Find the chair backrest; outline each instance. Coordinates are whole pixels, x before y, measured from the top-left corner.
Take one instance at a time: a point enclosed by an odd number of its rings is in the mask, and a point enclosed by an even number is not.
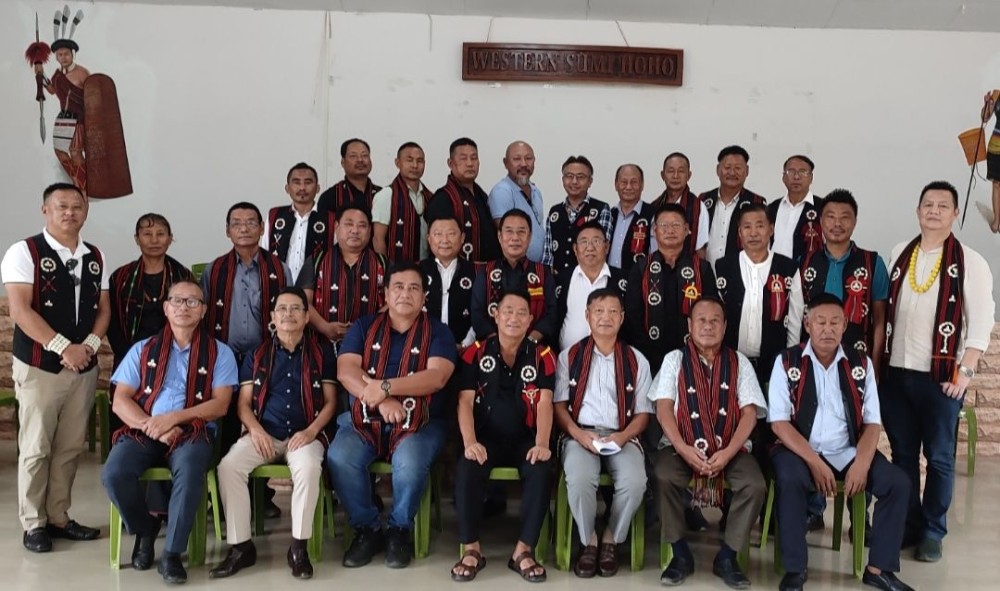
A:
[[[196,263],[191,266],[191,271],[196,281],[200,281],[206,267],[208,263]]]

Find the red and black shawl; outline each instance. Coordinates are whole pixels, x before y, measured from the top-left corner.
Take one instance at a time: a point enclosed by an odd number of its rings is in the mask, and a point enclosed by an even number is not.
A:
[[[624,430],[632,418],[635,407],[635,390],[638,377],[638,361],[633,349],[620,339],[615,342],[614,352],[615,366],[615,379],[618,414],[618,431]],[[574,421],[579,423],[579,414],[583,404],[595,347],[594,338],[588,336],[572,346],[568,351],[569,387],[569,400],[568,409]]]
[[[358,318],[377,312],[385,303],[384,292],[382,287],[385,270],[385,259],[371,248],[366,248],[353,266],[348,266],[339,247],[323,254],[315,263],[315,289],[313,297],[313,304],[319,314],[328,322],[352,322]]]
[[[143,310],[146,304],[146,299],[143,290],[143,279],[145,272],[143,257],[126,264],[114,271],[109,278],[111,290],[111,307],[115,322],[111,325],[121,333],[117,337],[124,343],[135,343]],[[164,296],[172,283],[184,280],[194,280],[190,270],[169,255],[165,255],[164,268],[162,272]],[[159,308],[162,304],[162,299],[152,303]]]
[[[410,197],[410,188],[401,176],[397,175],[391,186],[392,193],[391,198],[390,219],[387,232],[386,243],[389,262],[415,262],[419,260],[422,243],[421,222],[420,217]],[[421,184],[420,191],[425,209],[433,195]]]
[[[208,284],[206,324],[213,332],[216,338],[224,342],[228,341],[230,313],[235,274],[238,264],[237,255],[235,249],[213,261],[211,268],[211,273]],[[261,298],[261,334],[268,334],[269,317],[266,311],[270,309],[276,296],[287,284],[282,261],[259,247],[255,258],[260,276]]]

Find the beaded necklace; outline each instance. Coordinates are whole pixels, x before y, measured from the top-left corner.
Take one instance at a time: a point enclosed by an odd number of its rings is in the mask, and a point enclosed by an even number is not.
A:
[[[919,244],[913,248],[910,258],[908,273],[909,284],[912,291],[918,294],[923,294],[929,290],[936,280],[939,274],[943,258],[943,250],[939,253],[929,276],[923,284],[918,285],[916,279],[916,266],[919,249]]]

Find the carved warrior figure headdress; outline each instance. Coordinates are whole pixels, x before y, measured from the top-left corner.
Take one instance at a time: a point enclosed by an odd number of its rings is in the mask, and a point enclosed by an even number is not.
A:
[[[66,4],[62,11],[56,11],[53,19],[54,35],[54,41],[51,46],[52,52],[62,48],[67,48],[75,52],[79,50],[79,45],[73,40],[73,36],[78,25],[82,20],[84,16],[82,10],[78,10],[73,18],[67,36],[67,26],[70,22],[70,9]]]

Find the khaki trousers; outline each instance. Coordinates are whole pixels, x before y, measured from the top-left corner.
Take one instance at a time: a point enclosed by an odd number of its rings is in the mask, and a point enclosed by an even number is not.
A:
[[[93,407],[99,370],[96,366],[83,374],[66,369],[55,375],[34,367],[14,358],[12,364],[12,373],[19,410],[19,428],[18,488],[19,518],[25,531],[51,523],[58,526],[64,525],[69,519],[68,513],[71,503],[71,492],[77,469],[78,457],[84,450],[88,421]]]
[[[251,539],[251,506],[250,493],[247,486],[249,473],[258,466],[271,463],[284,458],[290,468],[293,485],[291,500],[292,535],[295,539],[306,540],[312,537],[314,513],[320,492],[320,480],[324,450],[322,443],[317,440],[292,452],[287,452],[288,441],[271,438],[275,455],[269,458],[261,456],[255,448],[249,435],[243,435],[231,448],[219,464],[218,473],[221,497],[226,513],[227,543],[234,545]]]

